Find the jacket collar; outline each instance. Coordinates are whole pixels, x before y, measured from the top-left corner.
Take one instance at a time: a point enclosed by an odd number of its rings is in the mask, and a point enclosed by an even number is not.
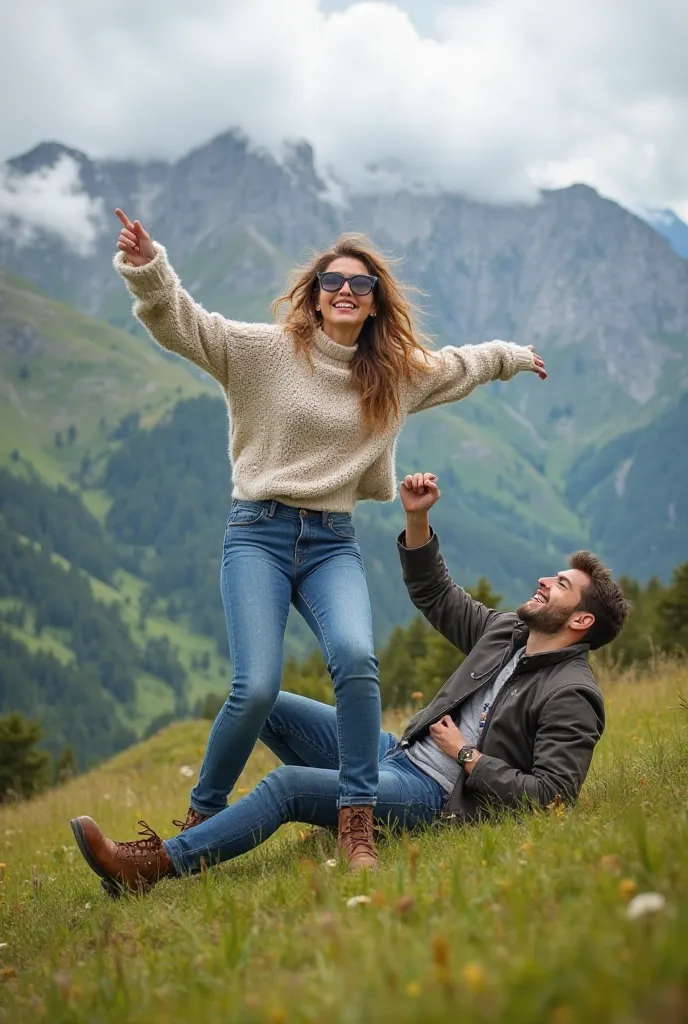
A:
[[[519,663],[517,670],[524,671],[525,669],[534,670],[547,667],[558,663],[570,660],[575,657],[589,654],[590,648],[589,644],[579,643],[558,650],[532,655],[524,654]],[[529,627],[518,619],[513,630],[512,649],[514,653],[526,644],[529,634]]]

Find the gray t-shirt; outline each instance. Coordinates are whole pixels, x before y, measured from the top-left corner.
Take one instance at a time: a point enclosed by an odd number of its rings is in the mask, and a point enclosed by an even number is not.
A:
[[[525,651],[525,647],[518,650],[492,683],[487,683],[475,691],[459,708],[458,728],[466,739],[467,744],[473,746],[477,745],[490,709],[501,689],[509,681]],[[410,745],[405,752],[411,761],[426,774],[433,778],[449,793],[453,790],[462,769],[456,760],[443,752],[429,733],[424,738]]]

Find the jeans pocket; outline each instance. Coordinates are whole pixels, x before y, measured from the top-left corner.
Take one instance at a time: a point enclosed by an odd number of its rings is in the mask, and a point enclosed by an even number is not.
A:
[[[329,513],[327,521],[328,528],[338,537],[347,540],[356,540],[355,530],[351,515],[347,513]]]
[[[233,506],[227,521],[226,525],[228,529],[234,527],[255,525],[260,522],[265,518],[267,511],[267,507],[259,503],[251,502],[237,501]]]

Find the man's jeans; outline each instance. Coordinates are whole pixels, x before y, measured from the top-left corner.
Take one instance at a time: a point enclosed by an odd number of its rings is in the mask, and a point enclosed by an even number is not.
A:
[[[339,755],[337,718],[334,708],[303,697],[282,692],[261,732],[261,739],[285,764],[272,772],[249,794],[203,823],[165,842],[165,848],[179,874],[197,872],[203,862],[208,866],[243,854],[263,842],[285,822],[296,821],[332,828],[337,826],[338,768]],[[425,774],[410,761],[392,734],[382,733],[378,735],[379,783],[375,819],[395,828],[410,828],[436,820],[446,800],[446,794],[437,782]]]
[[[232,689],[211,730],[198,782],[191,794],[190,805],[201,814],[212,815],[223,809],[280,691],[284,634],[291,602],[298,609],[317,637],[333,681],[336,702],[340,806],[375,804],[378,776],[378,745],[381,723],[380,697],[369,598],[362,561],[350,514],[304,511],[272,501],[254,502],[234,501],[226,528],[221,575],[221,588],[234,673]]]

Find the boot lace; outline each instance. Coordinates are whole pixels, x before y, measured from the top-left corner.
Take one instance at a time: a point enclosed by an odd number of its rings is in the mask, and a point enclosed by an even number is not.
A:
[[[192,828],[206,820],[208,818],[191,808],[188,809],[185,820],[183,821],[175,819],[172,820],[172,825],[177,828],[181,829],[183,831]]]
[[[360,811],[353,809],[349,819],[345,831],[350,839],[352,853],[361,847],[367,852],[373,844],[374,839],[372,823],[368,815],[364,811]]]
[[[149,856],[152,854],[158,853],[162,845],[162,840],[156,832],[143,820],[139,820],[138,825],[142,827],[138,833],[142,838],[138,840],[123,842],[118,843],[118,853],[123,856]]]

